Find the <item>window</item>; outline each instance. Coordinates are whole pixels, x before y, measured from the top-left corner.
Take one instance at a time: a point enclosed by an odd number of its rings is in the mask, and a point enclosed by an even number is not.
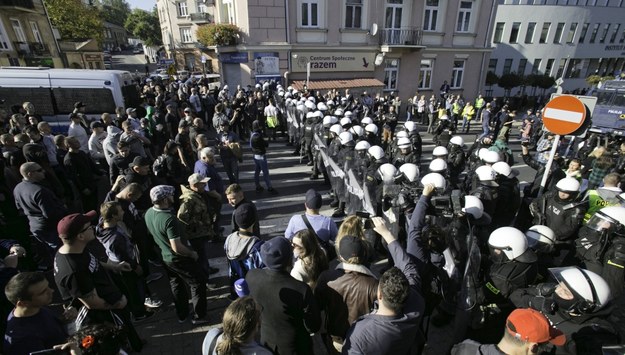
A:
[[[33,36],[36,42],[42,44],[43,42],[37,23],[33,21],[31,21],[30,23],[32,34],[33,32]]]
[[[235,24],[236,23],[235,18],[235,8],[234,10],[235,2],[232,0],[222,0],[221,2],[221,6],[219,9],[220,16],[223,22],[231,24]]]
[[[469,32],[469,26],[473,1],[462,1],[460,2],[456,32]]]
[[[537,74],[539,73],[539,69],[542,61],[542,59],[535,59],[532,66],[532,74]]]
[[[521,23],[519,22],[514,22],[512,26],[511,32],[509,40],[509,43],[517,43],[518,41],[518,37]]]
[[[9,39],[7,34],[4,29],[4,27],[2,23],[2,21],[0,18],[0,50],[10,50]]]
[[[600,24],[598,23],[596,24],[594,24],[591,35],[589,42],[590,43],[595,43],[596,38],[598,33],[598,28],[599,30]]]
[[[345,28],[354,28],[358,29],[362,28],[362,13],[363,3],[362,5],[363,0],[346,0],[345,24]]]
[[[25,34],[21,25],[20,21],[16,19],[10,19],[12,27],[14,31],[16,38],[18,42],[26,43],[27,41]]]
[[[569,33],[567,39],[567,43],[569,44],[573,43],[574,37],[577,29],[578,23],[571,23],[569,30]]]
[[[547,62],[544,75],[551,75],[551,73],[555,60],[556,59],[548,59]]]
[[[509,74],[511,71],[513,60],[514,59],[505,59],[504,64],[503,70],[502,74]]]
[[[561,39],[563,32],[563,28],[564,30],[565,23],[558,23],[557,26],[556,31],[553,42],[554,44],[558,44],[561,43]]]
[[[579,43],[583,43],[587,34],[589,25],[589,23],[584,23],[580,36],[578,44]]]
[[[525,73],[527,65],[528,60],[524,58],[522,59],[520,59],[519,64],[517,70],[517,74],[523,76]]]
[[[180,2],[177,4],[178,12],[178,17],[181,17],[188,16],[188,10],[186,2]]]
[[[439,4],[439,0],[426,0],[424,19],[424,31],[437,31],[438,8]]]
[[[545,43],[547,42],[547,38],[548,36],[551,23],[549,22],[545,22],[543,25],[539,41],[539,43]]]
[[[199,1],[197,4],[197,12],[200,13],[208,13],[208,7],[206,3],[204,2]]]
[[[557,73],[555,77],[558,78],[562,77],[562,76],[564,72],[564,68],[566,64],[567,60],[568,59],[564,58],[560,60],[558,69]]]
[[[499,60],[495,58],[491,58],[489,62],[488,71],[494,73],[496,73],[498,61]]]
[[[565,78],[579,78],[581,73],[582,61],[581,59],[571,59],[567,67],[567,73],[565,74]]]
[[[625,41],[625,27],[622,32],[621,37],[619,41],[619,43],[624,43]]]
[[[418,89],[431,89],[431,83],[433,68],[433,59],[422,59],[420,66],[419,78],[419,82]]]
[[[600,43],[604,43],[606,38],[609,31],[610,24],[605,24],[599,41]]]
[[[465,62],[464,60],[455,60],[452,72],[451,88],[461,88],[462,86]]]
[[[533,43],[533,38],[535,30],[536,24],[536,22],[529,22],[528,25],[526,34],[525,38],[525,42],[526,44],[530,44]]]
[[[621,24],[616,24],[614,28],[613,32],[610,39],[610,43],[614,43],[618,34],[618,33],[620,29]]]
[[[318,3],[313,1],[305,1],[301,3],[301,27],[318,27]]]
[[[181,41],[184,43],[189,43],[193,42],[193,39],[191,29],[190,27],[181,27],[180,30],[181,37]]]
[[[493,42],[496,43],[501,43],[502,40],[505,23],[501,22],[498,22],[496,25],[495,29]]]
[[[399,59],[385,59],[385,77],[384,82],[385,86],[384,90],[396,90],[397,86],[399,66]]]

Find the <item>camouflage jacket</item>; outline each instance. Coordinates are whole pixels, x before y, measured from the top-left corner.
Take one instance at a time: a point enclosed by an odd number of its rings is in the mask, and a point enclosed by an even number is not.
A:
[[[213,231],[212,225],[213,221],[213,216],[209,214],[209,210],[206,201],[202,196],[202,195],[192,190],[188,186],[181,185],[182,194],[180,198],[180,205],[177,216],[182,225],[183,225],[188,239],[204,238],[208,238],[212,237]]]

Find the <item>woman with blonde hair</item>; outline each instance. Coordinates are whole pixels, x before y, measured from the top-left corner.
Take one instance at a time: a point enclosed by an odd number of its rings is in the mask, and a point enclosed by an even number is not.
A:
[[[260,326],[260,319],[261,309],[251,296],[246,296],[236,300],[227,307],[223,317],[222,328],[213,328],[207,333],[202,346],[202,355],[272,355],[271,351],[255,342],[255,338]]]
[[[294,278],[308,284],[313,290],[321,272],[328,269],[328,261],[325,252],[317,240],[317,238],[310,230],[306,229],[298,232],[292,238],[291,243],[296,260],[290,274]]]

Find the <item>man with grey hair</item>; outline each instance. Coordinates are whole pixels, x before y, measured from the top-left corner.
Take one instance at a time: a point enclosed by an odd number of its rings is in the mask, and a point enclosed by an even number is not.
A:
[[[38,241],[46,244],[50,249],[50,257],[61,245],[56,229],[57,224],[67,213],[64,203],[56,196],[52,190],[42,184],[45,179],[45,173],[43,169],[39,164],[32,162],[28,162],[20,165],[20,173],[24,180],[18,184],[13,191],[15,200],[16,207],[28,218],[30,230]]]

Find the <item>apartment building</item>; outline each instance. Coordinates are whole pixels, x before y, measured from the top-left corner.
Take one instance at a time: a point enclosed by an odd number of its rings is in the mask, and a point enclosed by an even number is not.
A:
[[[184,51],[185,64],[193,59],[178,43],[195,46],[195,64],[199,61],[198,56],[205,55],[229,85],[251,85],[267,79],[277,79],[300,88],[308,80],[309,89],[364,87],[386,92],[393,91],[404,98],[411,97],[417,92],[427,95],[438,94],[442,84],[447,81],[453,92],[474,98],[481,89],[491,52],[491,31],[495,16],[496,6],[495,0],[256,0],[188,0],[184,1],[158,0],[159,12],[166,49],[169,42]],[[212,15],[215,22],[236,24],[243,32],[237,46],[206,48],[196,45],[192,10],[200,12],[200,5],[202,10]],[[163,15],[161,9],[171,9]]]
[[[562,88],[566,91],[590,87],[584,79],[591,75],[617,75],[625,69],[625,5],[623,0],[499,0],[491,42],[495,48],[489,61],[488,70],[500,75],[512,72],[522,75],[537,74],[545,74],[564,80]],[[494,95],[503,95],[503,89],[494,86]],[[512,90],[513,95],[522,88]]]
[[[42,0],[0,0],[0,66],[44,66],[62,68],[63,64],[58,49]]]

